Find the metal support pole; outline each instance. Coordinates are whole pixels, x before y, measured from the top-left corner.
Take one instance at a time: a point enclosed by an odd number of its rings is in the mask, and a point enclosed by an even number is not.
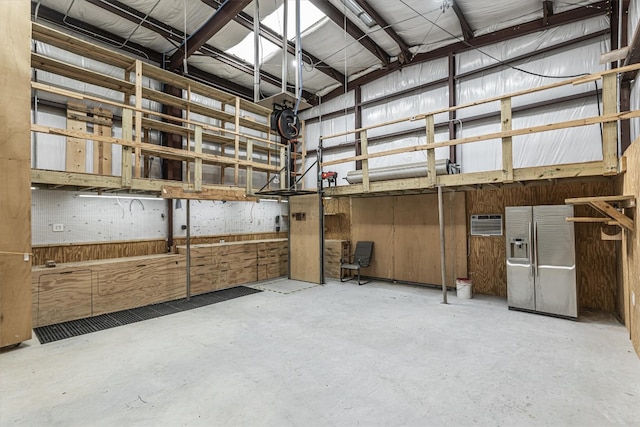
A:
[[[446,273],[445,252],[445,243],[444,220],[443,198],[442,193],[442,186],[438,184],[438,206],[439,216],[440,238],[441,264],[442,293],[443,300],[442,301],[443,304],[448,304],[447,299]]]
[[[190,248],[191,244],[190,239],[190,201],[188,198],[186,201],[186,227],[187,225],[186,234],[186,270],[187,274],[186,279],[186,300],[190,302],[191,294],[190,268],[191,264],[191,253]]]
[[[295,83],[295,96],[298,97],[300,96],[300,87],[301,83],[300,78],[300,71],[302,67],[302,58],[300,52],[301,49],[300,42],[301,25],[300,20],[300,0],[296,0],[295,5],[296,9],[295,16],[296,31],[295,44],[295,62],[296,66]]]
[[[258,102],[260,99],[260,30],[259,7],[259,2],[255,0],[254,5],[254,29],[253,27],[254,35],[254,102]]]
[[[322,140],[320,140],[318,148],[317,165],[318,188],[319,208],[319,233],[320,255],[320,283],[325,285],[324,262],[324,248],[325,244],[324,239],[324,215],[323,192],[323,183],[321,175],[322,173],[321,167],[322,163]]]
[[[282,35],[283,39],[282,52],[282,84],[281,91],[286,94],[287,91],[287,85],[288,63],[288,40],[287,35],[288,13],[288,1],[286,0],[283,3],[283,31]]]

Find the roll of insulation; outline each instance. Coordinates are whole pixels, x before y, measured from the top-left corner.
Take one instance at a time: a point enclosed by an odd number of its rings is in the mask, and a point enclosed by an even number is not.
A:
[[[425,162],[402,165],[390,166],[386,167],[369,169],[369,182],[407,178],[422,177],[427,177],[427,164]],[[445,175],[449,174],[449,167],[451,163],[449,159],[440,159],[436,161],[436,175]],[[362,170],[356,170],[347,172],[346,181],[352,184],[362,183]]]

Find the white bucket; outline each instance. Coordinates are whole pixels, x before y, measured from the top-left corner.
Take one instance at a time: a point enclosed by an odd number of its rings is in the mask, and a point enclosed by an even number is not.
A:
[[[456,278],[456,285],[457,297],[461,299],[472,299],[472,283],[470,279],[466,278]]]

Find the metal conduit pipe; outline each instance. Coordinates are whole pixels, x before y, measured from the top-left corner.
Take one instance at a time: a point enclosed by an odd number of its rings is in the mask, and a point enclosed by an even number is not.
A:
[[[397,179],[420,177],[427,177],[427,162],[416,163],[378,168],[373,168],[369,169],[369,182]],[[453,172],[452,164],[449,159],[440,159],[436,161],[436,175],[447,175]],[[355,184],[362,183],[362,170],[355,170],[347,172],[346,180],[351,184]]]

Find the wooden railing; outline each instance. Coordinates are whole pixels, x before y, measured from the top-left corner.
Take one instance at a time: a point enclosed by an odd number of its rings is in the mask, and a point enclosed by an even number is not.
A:
[[[36,91],[50,93],[67,101],[71,110],[78,110],[78,104],[98,105],[107,111],[108,117],[121,114],[122,138],[111,137],[111,131],[87,133],[86,126],[75,129],[69,125],[64,129],[34,124],[31,128],[33,132],[67,137],[67,151],[78,150],[76,157],[85,156],[84,147],[87,141],[105,145],[116,144],[122,146],[121,176],[113,176],[109,166],[90,172],[82,160],[76,163],[67,161],[64,171],[32,170],[32,182],[57,185],[73,185],[83,187],[125,189],[160,192],[163,187],[181,188],[185,191],[204,194],[204,197],[234,199],[234,194],[241,199],[238,190],[250,195],[265,182],[254,184],[254,172],[261,172],[268,182],[272,174],[279,174],[281,188],[286,184],[283,168],[287,146],[276,142],[276,136],[271,134],[270,117],[271,110],[209,86],[70,36],[34,22],[31,27],[33,39],[117,68],[118,72],[110,75],[48,57],[36,52],[32,52],[32,68],[112,91],[107,97],[102,89],[91,93],[34,81],[31,86]],[[152,157],[183,162],[186,175],[182,182],[156,180],[149,178],[149,161]],[[180,136],[186,140],[185,149],[162,146],[151,141],[150,135],[156,131]],[[203,165],[214,165],[220,167],[220,178],[215,182],[205,182],[203,178]],[[148,87],[147,80],[181,89],[182,96],[176,96]],[[144,107],[147,101],[172,108],[180,113],[167,114]],[[94,165],[107,164],[97,157],[109,151],[100,145],[100,150],[94,148]],[[73,120],[89,122],[86,114],[80,113]],[[226,169],[233,169],[233,179],[224,180]],[[246,183],[241,182],[240,170],[246,170]],[[109,127],[104,120],[99,126]]]
[[[362,184],[356,184],[334,187],[326,189],[328,195],[352,194],[432,188],[439,186],[460,186],[571,177],[605,175],[615,175],[619,172],[617,148],[617,123],[622,120],[640,117],[640,110],[617,112],[618,92],[617,78],[620,74],[630,71],[640,69],[640,63],[577,78],[569,79],[535,88],[442,109],[322,137],[319,140],[324,141],[352,134],[359,138],[361,146],[361,154],[353,156],[322,162],[320,168],[355,161],[362,161]],[[513,168],[512,137],[591,125],[602,124],[602,161],[520,168]],[[533,93],[545,91],[565,86],[585,84],[601,79],[603,108],[602,115],[517,129],[512,129],[512,99]],[[502,139],[502,169],[497,171],[480,172],[449,175],[436,175],[435,149],[442,147],[448,147],[493,139]],[[438,114],[461,110],[494,102],[500,102],[501,131],[464,138],[451,139],[435,143],[435,130],[434,117]],[[378,182],[371,182],[369,174],[369,159],[416,151],[427,151],[427,177]],[[427,143],[372,153],[368,152],[368,132],[373,129],[382,128],[397,124],[423,120]]]

